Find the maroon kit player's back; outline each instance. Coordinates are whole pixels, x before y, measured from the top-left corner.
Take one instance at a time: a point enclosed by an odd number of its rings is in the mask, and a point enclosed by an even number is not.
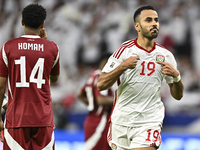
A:
[[[24,35],[20,37],[7,42],[2,46],[0,58],[0,76],[6,77],[8,76],[9,99],[8,106],[9,108],[6,115],[6,128],[21,127],[32,126],[30,127],[47,126],[54,127],[53,116],[51,99],[50,88],[49,75],[59,75],[59,62],[58,64],[59,55],[57,46],[55,43],[41,38],[37,35]]]

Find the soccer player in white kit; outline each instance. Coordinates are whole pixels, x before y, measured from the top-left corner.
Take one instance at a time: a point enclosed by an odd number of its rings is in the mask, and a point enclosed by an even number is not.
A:
[[[165,79],[170,89],[171,94],[176,100],[180,100],[183,95],[184,86],[181,80],[180,74],[177,69],[177,65],[173,54],[165,48],[155,42],[154,40],[157,36],[159,31],[159,23],[158,14],[152,6],[142,6],[135,11],[134,18],[134,26],[138,33],[138,38],[124,42],[110,57],[107,63],[103,69],[97,84],[98,90],[104,90],[110,88],[117,80],[118,88],[116,92],[114,105],[111,117],[110,129],[107,137],[109,144],[113,150],[155,150],[160,146],[161,140],[160,134],[165,112],[164,106],[161,100],[160,92],[162,80]]]

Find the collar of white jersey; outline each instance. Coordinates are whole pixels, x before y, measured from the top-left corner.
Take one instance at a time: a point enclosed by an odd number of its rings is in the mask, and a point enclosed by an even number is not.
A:
[[[40,38],[40,36],[36,35],[23,35],[20,37],[29,38]]]
[[[150,53],[155,50],[156,46],[156,42],[154,42],[154,45],[151,50],[147,50],[140,46],[137,42],[137,38],[135,38],[134,41],[137,47],[142,50],[147,51],[145,52]]]

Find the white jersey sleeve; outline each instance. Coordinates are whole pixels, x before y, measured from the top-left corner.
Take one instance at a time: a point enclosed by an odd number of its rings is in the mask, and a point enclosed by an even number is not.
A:
[[[115,69],[116,68],[124,61],[128,58],[134,56],[136,56],[136,54],[135,54],[130,51],[130,46],[134,45],[134,41],[132,40],[125,42],[112,54],[108,60],[108,61],[104,67],[102,71],[103,72],[107,72],[107,73]]]
[[[102,70],[102,72],[106,72],[106,73],[110,72],[119,66],[122,62],[123,61],[119,61],[121,60],[115,58],[111,56],[108,60],[106,64]]]
[[[166,60],[166,61],[172,65],[177,69],[177,64],[175,59],[172,53],[170,51],[169,54],[165,57],[167,57]],[[167,84],[169,84],[173,83],[173,77],[171,76],[165,75],[164,77],[165,79]]]

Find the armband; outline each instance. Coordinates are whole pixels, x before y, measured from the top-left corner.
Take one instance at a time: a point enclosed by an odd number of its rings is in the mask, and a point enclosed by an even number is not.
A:
[[[179,77],[173,78],[173,82],[179,82],[181,79],[180,73],[178,76]]]

